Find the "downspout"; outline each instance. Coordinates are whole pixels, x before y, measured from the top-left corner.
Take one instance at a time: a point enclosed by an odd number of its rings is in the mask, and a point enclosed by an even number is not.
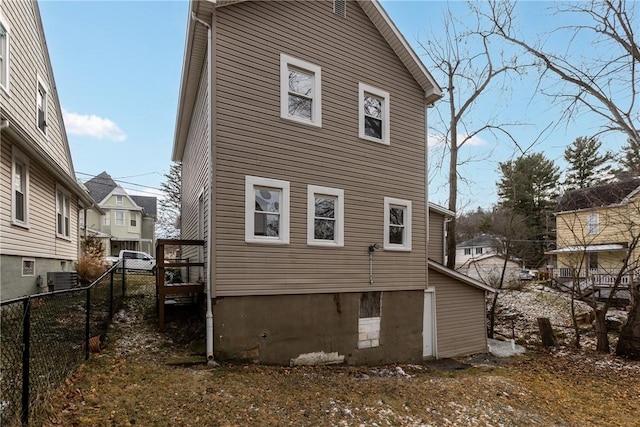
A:
[[[426,289],[429,288],[429,245],[430,241],[429,222],[429,196],[428,187],[429,176],[428,169],[428,117],[428,109],[433,107],[433,104],[425,104],[424,109],[424,169],[424,183],[425,187],[424,191],[425,201],[425,227],[426,239],[425,250],[426,254],[425,259],[425,273]],[[433,329],[432,334],[433,357],[438,359],[438,340],[437,335],[438,333],[436,312],[437,308],[437,304],[435,304],[435,300],[438,296],[433,293],[432,306]]]
[[[213,152],[212,148],[213,142],[212,115],[212,44],[212,30],[211,25],[197,17],[194,11],[190,18],[206,27],[208,32],[207,47],[207,62],[208,106],[208,127],[209,131],[208,152],[208,180],[207,203],[208,208],[207,223],[207,249],[206,272],[206,289],[207,293],[206,304],[206,343],[207,363],[211,364],[215,363],[213,353],[213,325],[212,302],[212,288],[211,284],[212,276],[212,219],[213,159]]]

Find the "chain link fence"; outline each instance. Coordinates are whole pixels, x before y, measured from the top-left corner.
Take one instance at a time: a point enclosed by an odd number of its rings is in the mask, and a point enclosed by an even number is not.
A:
[[[90,351],[99,350],[113,315],[122,305],[123,298],[134,296],[155,296],[155,277],[151,272],[122,269],[119,262],[88,287],[51,292],[0,302],[0,319],[2,330],[0,337],[0,425],[5,426],[23,425],[39,411],[48,397],[81,362],[89,358]]]

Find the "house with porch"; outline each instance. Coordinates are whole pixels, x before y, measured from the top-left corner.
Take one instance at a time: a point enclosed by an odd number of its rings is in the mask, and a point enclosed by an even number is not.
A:
[[[633,284],[637,285],[640,278],[640,177],[568,192],[563,197],[556,208],[557,238],[557,249],[547,252],[550,265],[553,269],[553,278],[562,283],[570,283],[574,280],[579,280],[582,288],[591,289],[593,293],[606,295],[615,283],[616,277],[621,276],[620,289],[628,289]]]
[[[288,364],[308,358],[354,364],[401,362],[486,352],[485,292],[491,288],[442,266],[444,225],[448,211],[428,204],[427,188],[427,109],[441,97],[441,89],[377,1],[191,1],[172,159],[182,163],[181,239],[205,240],[203,251],[183,254],[206,265],[207,358],[246,359],[268,364]]]
[[[4,300],[46,291],[48,273],[73,272],[79,253],[78,211],[92,206],[93,200],[76,181],[73,165],[38,4],[36,1],[4,1],[0,10],[0,200],[0,298]]]
[[[86,211],[86,217],[82,214],[80,219],[83,227],[87,230],[87,234],[91,234],[101,239],[105,244],[105,251],[106,255],[118,256],[120,250],[129,250],[142,251],[153,255],[155,248],[155,224],[157,216],[157,198],[147,196],[129,195],[126,190],[116,183],[105,171],[83,183],[91,196],[102,210],[102,213],[92,210]]]

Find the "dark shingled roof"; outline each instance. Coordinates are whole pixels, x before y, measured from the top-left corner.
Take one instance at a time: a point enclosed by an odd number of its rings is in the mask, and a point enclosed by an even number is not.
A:
[[[131,195],[131,199],[139,206],[143,208],[146,216],[156,217],[157,211],[157,198],[155,197]]]
[[[598,186],[570,191],[564,195],[558,204],[556,210],[557,212],[570,211],[598,207],[607,206],[620,203],[634,191],[640,187],[640,177]]]
[[[500,240],[495,236],[488,235],[484,233],[483,235],[477,236],[469,240],[463,242],[456,245],[457,248],[468,247],[485,247],[500,248]]]
[[[84,184],[92,198],[97,202],[100,203],[117,185],[113,180],[110,175],[105,172],[103,172],[88,181],[87,180]]]

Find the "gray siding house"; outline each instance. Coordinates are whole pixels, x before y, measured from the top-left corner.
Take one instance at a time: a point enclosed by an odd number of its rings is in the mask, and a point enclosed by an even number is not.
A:
[[[430,228],[426,181],[427,177],[426,115],[428,107],[440,98],[441,90],[377,1],[191,1],[172,160],[182,162],[182,239],[206,239],[204,258],[212,315],[208,354],[220,359],[250,359],[261,363],[288,364],[302,356],[316,355],[352,364],[403,362],[486,351],[484,285],[445,269],[429,257],[432,246],[442,252],[443,242],[431,244],[427,238]]]
[[[38,6],[37,1],[4,1],[0,9],[0,298],[4,300],[47,290],[47,271],[72,271],[79,252],[78,209],[91,208],[92,200],[76,181],[73,166]]]

